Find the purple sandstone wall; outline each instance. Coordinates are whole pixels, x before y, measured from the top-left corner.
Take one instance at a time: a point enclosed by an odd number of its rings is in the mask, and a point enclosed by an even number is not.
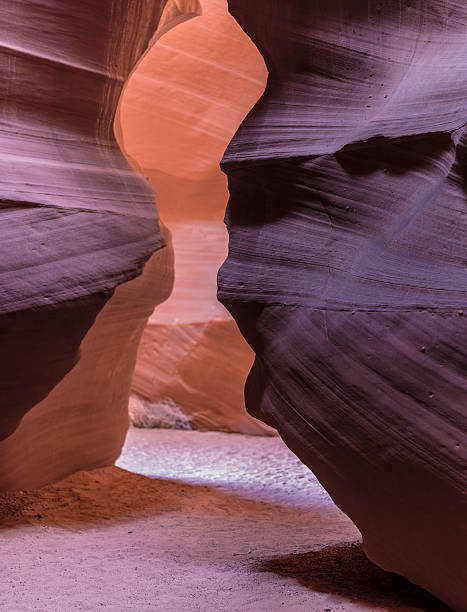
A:
[[[197,0],[103,0],[99,1],[9,0],[0,13],[1,128],[0,135],[0,217],[3,229],[0,244],[0,489],[21,489],[47,483],[76,470],[111,464],[119,454],[128,425],[128,395],[140,335],[153,306],[170,295],[173,268],[172,255],[159,228],[152,186],[130,167],[115,141],[113,122],[124,83],[154,35],[198,13]],[[139,277],[145,264],[156,250],[143,276]]]
[[[226,152],[222,165],[229,178],[230,200],[225,220],[230,234],[229,256],[219,273],[219,298],[230,310],[257,356],[246,386],[247,407],[251,413],[277,429],[291,449],[315,472],[338,505],[352,518],[363,534],[365,550],[373,561],[425,587],[460,611],[467,611],[467,283],[467,134],[467,7],[451,1],[363,1],[229,0],[230,10],[264,56],[270,75],[265,93],[246,118]]]

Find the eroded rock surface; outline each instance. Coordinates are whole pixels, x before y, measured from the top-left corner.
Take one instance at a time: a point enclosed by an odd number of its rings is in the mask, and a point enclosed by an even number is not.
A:
[[[363,534],[365,551],[373,561],[425,587],[459,611],[467,611],[467,452],[467,354],[464,347],[467,330],[466,154],[467,8],[451,1],[381,2],[363,0],[322,2],[229,0],[230,10],[264,56],[270,75],[265,93],[246,118],[224,156],[223,167],[229,177],[230,200],[226,219],[230,235],[229,257],[219,273],[219,298],[231,311],[257,356],[245,389],[249,412],[277,428],[289,447],[314,471],[338,505],[351,517]]]
[[[147,181],[131,169],[116,142],[112,125],[122,88],[135,64],[157,34],[200,11],[195,0],[107,0],[64,3],[57,0],[13,0],[4,6],[0,18],[2,111],[0,193],[0,218],[2,222],[0,289],[0,435],[0,488],[36,486],[75,470],[111,463],[119,453],[127,424],[126,407],[135,354],[142,328],[155,303],[168,297],[171,284],[170,251],[154,258],[150,266],[155,275],[117,293],[96,320],[117,286],[138,276],[151,255],[166,244],[158,225],[153,190]],[[83,345],[81,362],[77,366],[82,340],[95,322]]]

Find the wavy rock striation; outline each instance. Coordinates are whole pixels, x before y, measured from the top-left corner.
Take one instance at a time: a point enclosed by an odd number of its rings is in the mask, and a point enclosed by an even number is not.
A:
[[[467,329],[467,189],[466,160],[467,8],[450,0],[321,2],[228,0],[231,12],[264,56],[269,72],[267,90],[246,118],[226,152],[222,165],[229,178],[230,201],[226,218],[230,236],[229,255],[219,274],[219,297],[234,316],[257,356],[246,385],[247,408],[254,415],[277,428],[289,447],[314,471],[338,505],[352,518],[363,534],[365,551],[374,562],[425,587],[459,611],[467,611],[467,353],[464,346]]]
[[[169,27],[196,14],[200,8],[195,0],[110,0],[63,3],[58,0],[10,0],[0,15],[0,42],[2,110],[0,141],[0,217],[3,229],[0,263],[0,440],[1,469],[0,487],[37,486],[74,470],[105,464],[117,457],[127,425],[126,405],[136,349],[142,328],[156,301],[164,300],[171,290],[170,253],[155,257],[150,266],[158,270],[156,278],[145,276],[145,292],[139,282],[107,304],[105,313],[95,320],[117,286],[138,276],[151,255],[167,243],[159,230],[153,190],[146,180],[132,170],[115,141],[113,123],[121,91],[133,67],[150,44]],[[85,448],[85,432],[102,420],[111,422],[114,414],[117,430],[94,432]],[[76,368],[83,338],[96,320],[90,338],[86,338],[81,362]],[[81,438],[76,454],[72,437]],[[34,407],[20,427],[21,418]],[[12,469],[14,453],[17,465]]]

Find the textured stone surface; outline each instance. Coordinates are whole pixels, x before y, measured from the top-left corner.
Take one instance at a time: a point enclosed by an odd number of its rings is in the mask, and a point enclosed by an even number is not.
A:
[[[146,180],[131,169],[114,138],[113,121],[123,85],[160,25],[159,33],[199,11],[196,1],[110,0],[63,3],[57,0],[10,0],[0,15],[2,119],[0,167],[0,218],[3,226],[0,253],[0,418],[1,457],[0,488],[39,484],[74,470],[112,462],[119,453],[127,421],[124,413],[137,344],[145,320],[156,302],[166,298],[170,291],[170,251],[154,259],[150,267],[158,272],[119,292],[96,321],[97,316],[117,286],[139,275],[151,254],[166,244],[158,226],[153,190]],[[95,321],[95,326],[83,345],[81,362],[72,370],[79,359],[82,340]],[[21,418],[35,406],[19,429]],[[103,423],[113,423],[106,432]]]
[[[147,319],[154,306],[168,297],[173,283],[173,252],[167,247],[156,252],[147,263],[141,276],[117,287],[113,296],[105,305],[81,345],[80,361],[55,387],[47,397],[27,413],[14,433],[0,443],[0,490],[30,489],[47,484],[78,470],[112,465],[119,455],[129,426],[128,409],[129,393],[139,340]]]
[[[136,423],[167,423],[171,420],[166,408],[171,404],[178,407],[172,417],[177,424],[180,409],[184,412],[191,427],[259,434],[271,433],[270,429],[247,414],[244,407],[243,392],[244,383],[253,358],[251,349],[243,339],[230,315],[216,299],[216,274],[227,253],[227,234],[222,220],[228,195],[226,179],[218,167],[223,152],[242,119],[264,90],[267,72],[260,54],[228,12],[225,0],[207,0],[201,2],[202,15],[172,30],[146,55],[129,81],[120,107],[121,143],[130,160],[156,188],[159,213],[172,233],[175,255],[175,288],[168,301],[154,311],[144,332],[134,375],[132,409]]]
[[[229,257],[219,273],[220,298],[233,314],[257,356],[245,389],[249,411],[277,428],[291,449],[312,469],[338,504],[362,531],[365,551],[373,561],[427,588],[459,611],[467,611],[466,454],[467,357],[463,343],[467,332],[466,267],[466,106],[467,8],[451,1],[402,2],[340,1],[304,3],[298,0],[265,1],[229,0],[230,10],[264,55],[270,74],[265,94],[248,115],[225,154],[223,166],[229,177],[230,201],[226,218],[230,236]]]

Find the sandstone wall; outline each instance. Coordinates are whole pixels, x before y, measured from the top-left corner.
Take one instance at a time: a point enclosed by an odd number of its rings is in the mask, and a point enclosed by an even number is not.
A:
[[[467,611],[467,354],[463,343],[467,333],[466,155],[467,7],[451,1],[401,2],[266,0],[229,0],[229,9],[263,53],[270,75],[265,93],[245,119],[224,156],[223,167],[229,177],[230,200],[227,216],[230,238],[228,257],[219,274],[220,297],[235,317],[257,356],[246,386],[247,409],[277,429],[290,448],[313,470],[335,501],[362,531],[366,554],[377,563],[427,588],[459,611]]]
[[[114,137],[113,123],[122,88],[142,54],[161,32],[199,12],[199,5],[191,0],[110,0],[64,3],[57,0],[11,0],[0,14],[2,119],[0,169],[0,213],[3,228],[0,255],[0,490],[38,486],[76,470],[112,463],[120,452],[128,422],[126,410],[136,348],[146,319],[156,303],[169,296],[172,281],[171,254],[160,231],[152,186],[129,166]],[[136,279],[155,250],[144,276]]]
[[[136,424],[213,429],[258,434],[271,434],[271,429],[246,414],[242,390],[254,356],[230,315],[216,299],[217,271],[227,255],[227,234],[223,221],[228,195],[226,178],[218,168],[223,152],[242,119],[263,92],[267,74],[263,61],[256,48],[229,14],[225,0],[207,0],[202,3],[202,15],[169,32],[143,59],[126,87],[119,113],[121,145],[132,162],[150,181],[156,190],[159,213],[171,231],[175,253],[175,281],[173,293],[167,302],[155,309],[143,334],[132,386],[131,413]]]

